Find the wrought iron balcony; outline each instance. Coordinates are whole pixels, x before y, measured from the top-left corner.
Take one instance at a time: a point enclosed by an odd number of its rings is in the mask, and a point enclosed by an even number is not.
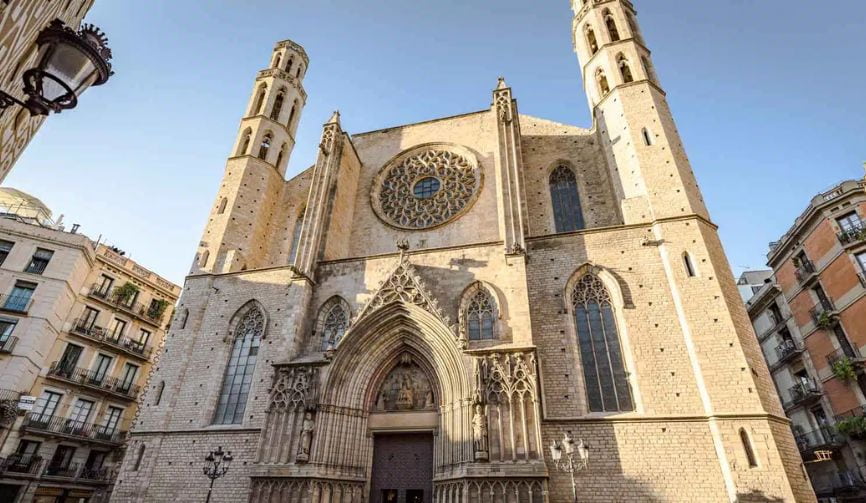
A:
[[[29,310],[33,300],[31,295],[14,295],[2,294],[0,297],[0,310],[21,314],[26,314]]]
[[[32,433],[39,433],[55,435],[68,438],[90,440],[119,445],[123,442],[126,436],[126,432],[104,426],[81,422],[66,418],[41,416],[35,413],[28,413],[25,417],[22,425],[25,430]]]
[[[840,471],[813,478],[813,486],[818,494],[838,493],[866,489],[866,483],[860,473],[852,470],[840,470]]]
[[[813,378],[806,379],[802,379],[788,390],[789,399],[784,405],[785,410],[813,402],[820,398],[822,392]]]
[[[797,279],[801,285],[807,283],[817,275],[817,271],[814,265],[810,260],[806,259],[800,259],[800,264],[795,270],[795,275]]]
[[[858,244],[862,242],[866,241],[866,225],[862,221],[852,227],[852,228],[837,235],[840,242],[845,247]]]
[[[9,475],[9,474],[30,475],[38,476],[41,472],[43,461],[42,456],[13,454],[5,458],[0,458],[0,474]]]
[[[61,465],[48,465],[43,472],[43,476],[65,478],[76,478],[79,471],[79,465],[76,463],[65,466]]]
[[[5,426],[15,421],[18,408],[18,404],[21,394],[20,392],[8,389],[0,389],[0,427]]]
[[[820,302],[810,310],[810,314],[815,325],[823,329],[832,328],[838,320],[835,306],[828,300]]]
[[[798,346],[793,339],[787,339],[780,345],[775,348],[777,359],[771,366],[774,369],[783,365],[791,360],[798,355],[804,352],[804,348]]]
[[[826,426],[818,429],[803,433],[799,433],[795,435],[796,442],[801,453],[810,454],[816,450],[834,450],[840,448],[845,442],[845,438],[841,435],[831,426]]]
[[[4,340],[0,341],[0,353],[11,353],[17,343],[18,338],[14,336],[9,336]]]
[[[95,325],[89,320],[81,318],[74,323],[72,331],[76,334],[111,346],[144,359],[149,359],[152,354],[153,349],[145,344],[130,338],[112,334],[109,330]]]
[[[96,283],[91,286],[89,295],[133,316],[137,317],[148,323],[157,327],[161,325],[165,314],[165,309],[160,310],[134,301],[134,299],[126,298],[119,295],[119,288],[107,288],[101,283]]]
[[[81,385],[89,388],[114,394],[128,400],[135,400],[140,390],[140,386],[122,380],[115,377],[110,377],[92,370],[73,367],[69,368],[57,362],[53,362],[48,372],[47,376]]]
[[[840,360],[846,359],[852,363],[856,370],[861,370],[866,364],[866,358],[860,355],[858,351],[851,349],[851,354],[841,349],[828,354],[826,357],[828,364],[831,367]]]

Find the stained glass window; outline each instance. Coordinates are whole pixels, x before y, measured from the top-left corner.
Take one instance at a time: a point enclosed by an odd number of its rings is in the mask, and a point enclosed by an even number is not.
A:
[[[551,174],[549,180],[556,232],[568,232],[583,229],[585,225],[582,213],[575,175],[567,166],[558,166]]]
[[[229,361],[227,366],[220,396],[214,419],[214,424],[238,424],[242,422],[244,412],[256,364],[260,344],[265,328],[265,319],[263,313],[258,309],[254,307],[246,312],[238,323],[234,331],[234,338]]]
[[[495,305],[489,293],[484,288],[479,288],[472,296],[466,308],[466,327],[469,340],[491,340],[496,338],[495,329]]]
[[[609,412],[633,410],[633,405],[610,295],[601,280],[595,275],[587,274],[579,280],[572,293],[572,302],[590,412]]]
[[[345,333],[348,326],[348,315],[343,306],[339,303],[335,303],[333,306],[326,307],[327,311],[324,318],[322,326],[322,350],[324,351],[336,347]]]

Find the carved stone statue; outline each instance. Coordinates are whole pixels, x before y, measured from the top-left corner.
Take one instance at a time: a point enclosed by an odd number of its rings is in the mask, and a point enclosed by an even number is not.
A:
[[[297,457],[297,462],[305,462],[309,461],[312,437],[315,426],[312,413],[307,412],[304,417],[301,431],[299,447]]]
[[[482,404],[476,404],[474,416],[472,421],[474,442],[475,461],[488,461],[488,437],[487,418],[484,413]]]
[[[379,394],[378,399],[376,405],[376,410],[379,411],[385,411],[386,409],[386,402],[387,394],[385,390],[381,390]]]
[[[414,409],[414,391],[411,383],[409,377],[403,377],[396,404],[398,409],[403,410],[409,410]]]
[[[428,390],[425,400],[424,408],[426,409],[430,409],[435,408],[434,400],[434,396],[432,390]]]

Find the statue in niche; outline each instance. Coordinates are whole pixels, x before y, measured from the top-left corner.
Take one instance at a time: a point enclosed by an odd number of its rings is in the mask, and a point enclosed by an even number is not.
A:
[[[312,437],[315,427],[315,423],[311,412],[306,412],[303,421],[301,430],[299,447],[297,457],[297,462],[302,463],[309,461]]]
[[[401,355],[398,365],[394,367],[381,384],[372,408],[374,412],[416,411],[427,410],[434,410],[436,406],[435,394],[427,376],[418,364],[413,360],[409,353]]]
[[[472,422],[473,428],[474,446],[475,454],[474,456],[476,461],[488,461],[488,435],[487,418],[484,412],[483,404],[476,403],[474,416]]]

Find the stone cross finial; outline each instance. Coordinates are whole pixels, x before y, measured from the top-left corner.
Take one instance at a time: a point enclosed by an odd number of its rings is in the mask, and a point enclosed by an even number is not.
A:
[[[498,79],[497,90],[507,89],[507,85],[504,77],[500,76]]]

